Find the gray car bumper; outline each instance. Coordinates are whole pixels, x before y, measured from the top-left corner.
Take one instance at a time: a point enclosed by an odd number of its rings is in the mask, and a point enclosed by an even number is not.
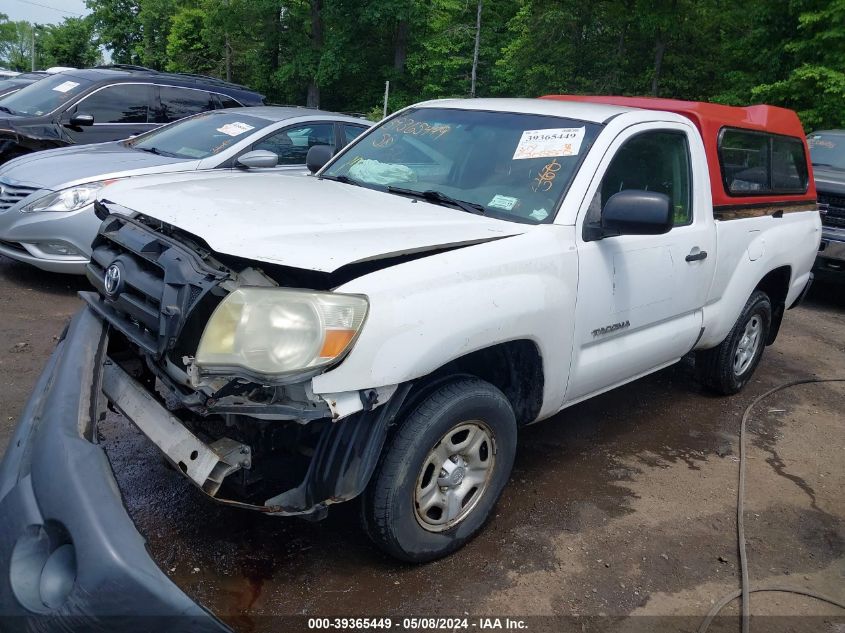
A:
[[[817,258],[813,269],[820,281],[845,281],[845,229],[824,228]]]
[[[24,213],[19,210],[24,203],[42,194],[39,190],[9,209],[0,212],[0,254],[50,272],[73,274],[83,274],[90,255],[90,245],[95,236],[100,223],[93,210],[93,204],[72,212],[46,212]]]
[[[93,428],[100,402],[99,370],[106,336],[103,323],[86,308],[75,316],[41,376],[0,465],[0,631],[20,630],[227,631],[227,627],[182,592],[152,561],[139,534],[124,507],[106,455],[97,444]]]

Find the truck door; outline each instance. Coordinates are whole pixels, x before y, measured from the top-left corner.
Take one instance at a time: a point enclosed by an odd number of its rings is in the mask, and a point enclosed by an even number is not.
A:
[[[630,126],[615,139],[602,161],[578,216],[579,275],[572,372],[565,399],[570,403],[615,386],[675,362],[692,349],[701,332],[703,308],[715,270],[715,235],[709,179],[703,145],[696,129],[689,124],[662,122]],[[598,220],[604,203],[612,194],[629,189],[656,191],[669,195],[674,211],[674,227],[663,235],[625,235],[589,241],[584,239],[583,223]]]

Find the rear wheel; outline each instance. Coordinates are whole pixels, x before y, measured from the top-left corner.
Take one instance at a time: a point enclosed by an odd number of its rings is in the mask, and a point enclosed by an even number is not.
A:
[[[491,384],[472,378],[466,378],[441,386],[423,399],[402,422],[383,452],[380,463],[363,498],[362,519],[367,534],[383,550],[399,559],[414,562],[424,562],[444,556],[458,549],[480,529],[488,518],[508,479],[514,460],[517,433],[514,413],[506,397]]]
[[[723,395],[729,395],[739,392],[751,378],[762,356],[771,324],[772,310],[769,297],[763,291],[755,291],[748,300],[734,326],[724,341],[717,347],[696,353],[696,368],[700,379],[706,386]]]

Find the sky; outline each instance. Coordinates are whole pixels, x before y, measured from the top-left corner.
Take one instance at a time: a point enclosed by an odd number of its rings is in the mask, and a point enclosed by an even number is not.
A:
[[[20,20],[42,24],[52,24],[60,22],[66,17],[76,17],[89,13],[83,0],[3,0],[0,12],[8,15],[10,20],[16,21]]]

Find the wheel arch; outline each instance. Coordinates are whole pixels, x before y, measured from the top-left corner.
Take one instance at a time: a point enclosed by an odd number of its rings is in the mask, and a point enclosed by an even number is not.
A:
[[[772,315],[770,327],[766,341],[766,345],[771,345],[777,337],[786,307],[785,305],[792,277],[792,268],[788,264],[769,271],[758,283],[752,292],[757,291],[765,292],[770,300],[772,308]]]
[[[474,377],[490,383],[501,391],[511,404],[518,424],[525,425],[536,419],[542,407],[545,377],[542,358],[538,345],[530,339],[520,339],[495,344],[469,353],[452,360],[415,382],[402,408],[404,413],[411,409],[428,394],[445,383],[468,377]]]

